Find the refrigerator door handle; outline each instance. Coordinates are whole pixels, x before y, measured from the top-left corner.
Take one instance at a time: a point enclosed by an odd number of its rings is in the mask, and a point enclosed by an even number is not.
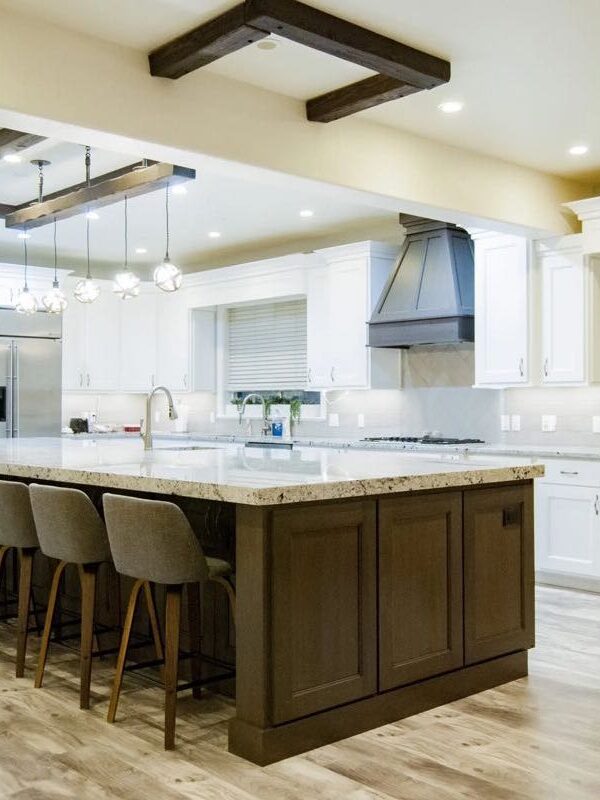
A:
[[[6,438],[12,438],[13,434],[13,343],[11,342],[8,346],[7,362],[8,372],[6,379]]]
[[[12,422],[12,434],[15,439],[19,436],[19,357],[18,344],[13,341],[13,364],[12,368],[13,374]]]

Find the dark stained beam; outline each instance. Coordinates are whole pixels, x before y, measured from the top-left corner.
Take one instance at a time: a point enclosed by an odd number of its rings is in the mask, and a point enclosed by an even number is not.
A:
[[[450,66],[449,62],[295,0],[245,0],[245,23],[259,30],[276,34],[301,44],[342,59],[422,89],[430,89],[450,80]]]
[[[0,203],[0,218],[4,218],[5,217],[10,213],[15,210],[15,206],[10,205],[6,204]]]
[[[383,75],[377,75],[339,89],[328,92],[307,102],[307,117],[310,121],[328,123],[389,101],[398,99],[422,91],[416,87],[411,85]]]
[[[248,26],[245,21],[243,2],[223,14],[156,49],[149,55],[150,71],[153,76],[175,79],[264,38],[270,34]]]
[[[82,214],[89,210],[95,209],[121,201],[125,196],[129,198],[155,191],[169,185],[195,179],[195,170],[163,163],[153,163],[146,166],[135,165],[127,171],[118,171],[96,178],[89,187],[85,184],[71,187],[46,198],[42,203],[25,204],[8,213],[5,218],[5,228],[37,228],[51,223]]]
[[[41,136],[5,128],[0,128],[0,158],[11,153],[18,153],[35,145],[44,140],[45,137]]]

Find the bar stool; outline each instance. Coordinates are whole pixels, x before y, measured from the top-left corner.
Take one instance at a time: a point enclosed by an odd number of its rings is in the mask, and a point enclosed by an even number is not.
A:
[[[23,677],[24,673],[32,591],[32,574],[34,553],[40,548],[32,511],[28,486],[22,483],[0,480],[0,570],[7,554],[13,548],[18,551],[20,561],[18,599],[16,677]]]
[[[203,682],[195,681],[178,687],[179,643],[182,591],[184,584],[203,584],[209,580],[221,585],[227,593],[235,620],[235,591],[230,580],[232,569],[230,564],[224,560],[206,557],[186,517],[180,508],[174,503],[115,495],[108,493],[103,496],[104,512],[113,560],[117,571],[136,580],[129,599],[108,714],[108,722],[115,721],[135,607],[141,586],[153,583],[166,585],[164,686],[165,690],[165,750],[173,749],[175,741],[176,692]]]
[[[105,525],[89,497],[80,490],[46,485],[30,484],[31,504],[41,550],[44,555],[60,561],[53,574],[34,686],[39,689],[42,684],[61,577],[67,566],[71,564],[78,566],[81,589],[80,678],[80,708],[89,709],[90,699],[91,667],[97,573],[100,564],[111,560],[109,545]]]

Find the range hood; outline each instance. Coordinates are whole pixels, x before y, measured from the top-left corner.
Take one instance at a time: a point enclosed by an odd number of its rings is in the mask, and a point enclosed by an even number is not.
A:
[[[451,224],[402,214],[400,220],[407,233],[403,248],[379,299],[369,325],[368,343],[369,347],[402,348],[418,345],[474,342],[474,265],[472,241],[466,231]]]

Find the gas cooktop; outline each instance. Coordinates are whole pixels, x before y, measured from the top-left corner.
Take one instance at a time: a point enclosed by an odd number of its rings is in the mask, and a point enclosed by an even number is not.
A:
[[[406,436],[382,436],[378,437],[367,437],[362,440],[366,442],[390,442],[405,443],[425,445],[455,445],[478,444],[484,444],[484,440],[473,438],[463,438],[424,436],[420,437]]]

